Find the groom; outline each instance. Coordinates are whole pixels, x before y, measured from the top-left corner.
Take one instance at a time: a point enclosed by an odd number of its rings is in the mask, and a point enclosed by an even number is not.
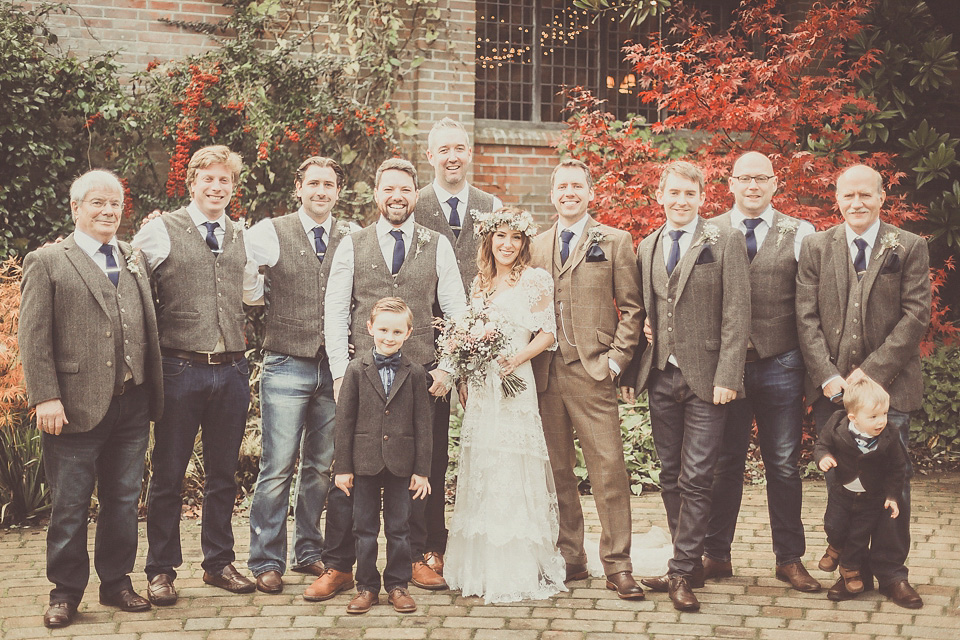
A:
[[[632,576],[630,490],[623,452],[614,380],[629,363],[640,336],[642,317],[639,276],[629,233],[599,224],[586,212],[594,196],[591,174],[585,163],[570,159],[562,161],[552,172],[551,200],[560,216],[558,222],[531,242],[532,264],[550,271],[554,278],[558,350],[544,352],[533,361],[546,442],[557,491],[560,526],[558,546],[566,562],[566,582],[587,578],[583,516],[579,498],[574,437],[578,438],[582,448],[602,528],[600,555],[607,579],[606,586],[624,599],[643,599],[644,593]]]

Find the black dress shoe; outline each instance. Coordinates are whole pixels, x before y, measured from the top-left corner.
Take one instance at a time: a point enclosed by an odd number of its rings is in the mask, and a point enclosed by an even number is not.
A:
[[[880,587],[880,593],[886,596],[899,606],[910,609],[919,609],[924,605],[921,597],[909,583],[905,578],[890,584]]]
[[[687,577],[675,575],[669,579],[668,592],[675,609],[685,612],[694,612],[700,610],[700,604],[698,600],[688,584]]]
[[[168,574],[160,573],[148,582],[147,597],[151,603],[157,606],[171,606],[177,602],[178,596],[174,583],[174,578]]]
[[[124,589],[116,593],[109,595],[101,594],[99,600],[101,605],[116,607],[126,612],[141,612],[151,610],[151,605],[149,601],[133,591],[132,589]]]
[[[232,564],[228,564],[223,569],[220,574],[216,575],[205,571],[203,575],[203,582],[207,584],[221,588],[232,593],[241,594],[250,593],[256,590],[256,584],[243,576],[234,568]]]
[[[564,582],[569,582],[587,579],[588,575],[587,565],[583,564],[566,564],[566,575]]]
[[[641,584],[649,588],[653,591],[663,593],[669,593],[670,574],[666,574],[658,577],[644,578],[641,580]],[[688,587],[692,589],[704,587],[704,569],[702,566],[694,569],[694,572],[690,575],[685,577]]]
[[[44,624],[47,628],[60,628],[68,626],[73,620],[77,613],[77,605],[66,602],[58,602],[56,603],[51,603],[43,616]]]
[[[630,600],[640,600],[644,599],[644,594],[642,590],[635,580],[630,571],[624,571],[608,575],[606,581],[606,589],[617,591],[618,598]]]

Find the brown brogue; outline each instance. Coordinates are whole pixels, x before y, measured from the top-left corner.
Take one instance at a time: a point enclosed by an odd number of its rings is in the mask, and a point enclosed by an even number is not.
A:
[[[443,554],[435,551],[429,551],[424,554],[424,563],[438,575],[443,576],[444,559]]]
[[[313,575],[318,577],[322,575],[325,569],[323,562],[319,560],[312,563],[304,565],[300,565],[292,568],[292,571],[305,574]]]
[[[424,561],[412,562],[412,576],[411,583],[422,589],[429,590],[442,590],[448,588],[447,584],[442,576],[440,576],[429,567],[428,567]]]
[[[606,589],[616,591],[619,598],[627,600],[639,600],[644,599],[644,592],[637,583],[630,571],[623,571],[608,575],[606,578]]]
[[[668,592],[675,609],[685,612],[694,612],[700,610],[700,603],[691,589],[685,576],[676,575],[669,578]]]
[[[703,556],[703,568],[704,580],[724,578],[733,576],[732,563],[730,560],[725,561],[715,560],[707,556]]]
[[[849,593],[856,594],[864,592],[864,583],[858,569],[850,569],[846,568],[841,565],[839,569],[840,575],[844,582],[845,588]]]
[[[829,544],[818,564],[818,568],[822,571],[827,572],[833,572],[838,568],[841,551]]]
[[[566,576],[564,580],[565,583],[574,581],[583,580],[588,577],[588,572],[586,564],[566,564]]]
[[[417,606],[414,600],[407,590],[408,589],[398,587],[391,590],[388,596],[388,602],[393,605],[396,612],[403,613],[411,613],[417,610]]]
[[[210,585],[226,590],[232,593],[240,594],[251,593],[256,590],[256,584],[243,576],[234,568],[232,564],[228,564],[222,570],[220,574],[212,574],[205,571],[203,575],[203,582]]]
[[[49,605],[43,616],[44,625],[48,628],[54,629],[68,626],[73,620],[77,613],[77,605],[66,602],[56,602]]]
[[[355,597],[351,600],[346,609],[348,614],[362,614],[366,613],[374,606],[379,604],[379,598],[377,594],[369,590],[360,590]]]
[[[125,612],[143,612],[151,609],[151,605],[149,601],[138,594],[131,589],[123,589],[118,592],[109,596],[101,594],[99,600],[101,605],[116,607]]]
[[[886,596],[899,606],[910,609],[918,609],[923,607],[923,601],[921,597],[905,578],[884,586],[880,586],[880,593]]]
[[[822,585],[808,573],[801,561],[798,561],[776,566],[775,577],[779,580],[790,583],[792,588],[801,592],[812,593],[818,592],[822,589]]]
[[[827,598],[832,601],[843,601],[850,600],[856,597],[857,594],[852,593],[847,590],[845,584],[844,580],[841,576],[833,586],[828,589],[827,594]]]
[[[304,592],[303,597],[305,600],[313,602],[324,601],[332,598],[337,594],[343,591],[350,589],[354,586],[353,576],[352,572],[344,572],[331,568],[327,568],[323,572]]]
[[[279,571],[274,570],[270,570],[260,574],[256,578],[256,589],[261,592],[268,594],[278,594],[282,592],[283,588],[283,584],[282,577]]]
[[[668,573],[662,576],[641,579],[641,584],[656,592],[665,593],[669,593],[669,587],[670,577]],[[704,580],[704,568],[701,566],[694,569],[693,573],[685,577],[687,584],[689,588],[703,588],[705,583]]]
[[[178,596],[174,583],[174,578],[168,574],[160,573],[153,577],[149,582],[147,592],[147,597],[152,604],[158,606],[171,606],[177,602]]]

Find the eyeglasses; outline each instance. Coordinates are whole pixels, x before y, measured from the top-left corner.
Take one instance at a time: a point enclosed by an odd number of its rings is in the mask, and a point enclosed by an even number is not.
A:
[[[111,200],[109,201],[101,199],[95,199],[93,200],[85,200],[83,201],[91,206],[94,210],[101,211],[108,207],[117,210],[122,210],[123,206],[123,202],[120,200]]]
[[[755,180],[758,185],[767,184],[770,180],[775,179],[775,176],[759,175],[743,175],[739,176],[732,176],[732,178],[743,184],[748,184]]]

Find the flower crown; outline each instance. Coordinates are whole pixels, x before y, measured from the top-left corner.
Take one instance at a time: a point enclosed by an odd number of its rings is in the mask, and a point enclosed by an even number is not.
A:
[[[474,220],[474,230],[477,235],[484,235],[492,232],[502,226],[507,226],[511,229],[522,233],[530,237],[536,235],[538,228],[529,212],[525,210],[518,211],[503,208],[492,212],[480,212],[476,210],[471,210],[471,215]]]

